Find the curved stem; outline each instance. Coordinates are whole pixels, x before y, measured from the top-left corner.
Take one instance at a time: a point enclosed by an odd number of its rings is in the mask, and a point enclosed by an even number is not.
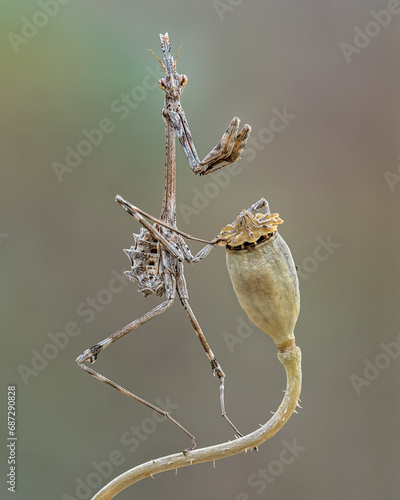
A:
[[[278,358],[286,370],[287,380],[285,395],[277,411],[270,420],[258,429],[236,440],[191,451],[186,454],[180,453],[155,459],[130,469],[113,480],[97,493],[91,500],[110,500],[129,486],[145,478],[162,472],[200,463],[211,462],[250,450],[262,444],[279,431],[288,420],[297,407],[301,389],[301,352],[299,347],[293,346],[288,350],[278,353]]]

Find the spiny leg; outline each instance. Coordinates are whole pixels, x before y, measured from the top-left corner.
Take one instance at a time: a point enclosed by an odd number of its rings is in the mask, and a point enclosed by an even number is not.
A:
[[[198,262],[208,256],[215,247],[215,243],[211,243],[202,248],[199,252],[198,251],[194,257],[190,249],[183,239],[184,238],[179,238],[180,248],[187,263],[193,264]]]
[[[200,162],[190,131],[188,123],[183,109],[180,104],[180,96],[188,80],[185,74],[179,75],[176,70],[176,61],[173,60],[168,34],[160,35],[162,49],[165,57],[165,64],[153,53],[161,64],[167,76],[159,81],[159,85],[166,94],[166,99],[163,111],[163,119],[172,126],[180,142],[189,162],[190,167],[196,174],[205,175],[236,161],[239,159],[252,128],[247,123],[239,133],[239,126],[240,120],[236,117],[233,118],[229,125],[227,130],[219,142],[211,152]]]
[[[246,144],[252,128],[246,124],[239,133],[239,125],[240,121],[238,117],[234,117],[230,123],[226,131],[219,142],[194,170],[195,174],[206,175],[222,167],[235,162],[240,159],[240,156]]]
[[[215,164],[223,162],[231,153],[233,149],[237,135],[238,135],[240,119],[238,117],[234,117],[231,121],[221,139],[218,143],[205,157],[202,161],[199,166],[201,169],[200,174],[203,174]]]
[[[124,388],[85,365],[81,364],[78,365],[88,373],[93,376],[98,380],[104,382],[122,393],[143,404],[170,420],[173,423],[187,435],[191,440],[191,446],[182,451],[185,454],[196,447],[195,436],[193,435],[184,427],[167,412],[150,403],[138,396],[125,389]]]
[[[190,321],[211,364],[213,375],[218,377],[220,384],[220,403],[222,416],[234,431],[238,438],[243,436],[227,415],[225,408],[224,387],[224,381],[225,375],[221,367],[215,357],[194,314],[187,299],[181,296],[180,297],[181,302],[188,315]]]
[[[101,351],[127,334],[165,311],[172,305],[174,298],[170,298],[146,313],[109,336],[97,344],[85,350],[76,360],[80,365],[87,361],[91,363],[94,363]]]
[[[163,116],[170,121],[175,130],[184,152],[194,173],[202,175],[206,175],[222,167],[235,162],[240,159],[240,156],[246,144],[252,128],[246,124],[239,133],[240,118],[236,117],[232,119],[226,131],[219,142],[205,158],[200,162],[189,128],[189,127],[183,108],[178,111],[166,110]]]
[[[245,125],[234,140],[234,144],[231,152],[225,160],[228,163],[233,163],[240,159],[240,156],[246,144],[251,131],[251,127],[249,125]]]
[[[125,200],[120,195],[116,195],[116,200],[124,209],[146,228],[163,247],[166,250],[181,261],[185,260],[190,263],[196,263],[208,256],[215,246],[217,242],[211,242],[194,237],[175,228],[162,221],[158,220]],[[143,218],[146,217],[152,220],[157,224],[161,225],[174,232],[187,238],[206,243],[208,244],[200,250],[194,257],[189,248],[181,237],[180,239],[179,237],[181,253],[156,229]]]
[[[119,195],[117,195],[116,200],[125,210],[137,220],[141,223],[143,219],[139,216],[143,216],[154,222],[158,225],[162,226],[188,239],[205,243],[209,245],[215,245],[215,243],[210,241],[195,237],[184,232],[175,227],[168,224],[164,221],[162,221],[154,217],[125,200]],[[151,231],[150,231],[153,236],[160,241],[159,234],[155,228],[150,225]],[[164,245],[167,250],[171,249],[168,243],[168,246]],[[143,226],[148,229],[147,225]]]
[[[180,107],[179,111],[170,110],[166,110],[163,114],[166,120],[169,120],[172,124],[175,130],[177,136],[181,144],[182,148],[192,170],[195,172],[198,167],[200,162],[191,134],[184,110]]]
[[[189,317],[189,319],[196,333],[205,352],[211,363],[213,374],[217,376],[220,382],[220,400],[221,412],[222,416],[232,428],[238,437],[242,437],[243,436],[227,415],[225,408],[224,385],[224,381],[225,375],[220,365],[216,359],[210,347],[193,312],[191,308],[187,299],[181,299],[182,304],[186,311]]]
[[[178,422],[168,413],[122,387],[84,364],[86,362],[94,363],[101,351],[131,331],[137,328],[150,320],[166,311],[172,304],[175,298],[170,298],[150,311],[111,335],[94,346],[84,351],[76,360],[79,366],[89,374],[96,378],[96,379],[105,383],[116,389],[122,393],[143,404],[167,418],[181,429],[191,440],[191,446],[183,451],[184,453],[196,447],[195,438],[191,433]]]

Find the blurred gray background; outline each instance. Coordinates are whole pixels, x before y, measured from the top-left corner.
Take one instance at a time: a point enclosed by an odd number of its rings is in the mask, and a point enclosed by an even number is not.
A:
[[[302,310],[295,333],[303,354],[304,380],[301,411],[259,451],[216,462],[165,473],[137,484],[117,497],[122,500],[131,498],[252,499],[394,499],[399,497],[399,438],[400,310],[399,306],[400,100],[400,3],[393,0],[320,1],[132,1],[3,1],[1,8],[1,139],[2,161],[0,247],[2,331],[1,386],[2,471],[8,472],[6,441],[6,386],[17,385],[17,494],[12,495],[2,483],[1,498],[70,500],[88,498],[114,476],[147,460],[184,449],[189,440],[169,422],[157,422],[151,411],[83,373],[73,361],[81,352],[159,303],[155,296],[144,300],[134,283],[117,281],[130,264],[122,249],[129,248],[140,226],[113,201],[117,193],[157,217],[160,212],[163,185],[164,129],[161,117],[163,94],[156,85],[162,67],[146,49],[151,48],[161,57],[158,34],[169,32],[174,54],[184,40],[177,70],[190,78],[182,100],[200,158],[216,144],[233,115],[252,125],[252,141],[234,173],[200,178],[193,175],[178,144],[178,227],[194,235],[210,240],[242,210],[264,196],[285,221],[281,230],[299,268]],[[209,364],[181,307],[177,304],[170,310],[103,352],[95,366],[100,372],[151,401],[170,402],[173,415],[196,435],[198,447],[234,439],[220,415],[217,380],[212,377]],[[235,297],[225,265],[224,249],[217,248],[204,262],[186,268],[191,304],[226,375],[226,399],[229,415],[246,434],[268,420],[280,401],[286,380],[272,340],[248,322]],[[106,130],[101,137],[93,131],[101,126]],[[86,133],[96,145],[85,145]],[[193,251],[202,245],[191,243]]]

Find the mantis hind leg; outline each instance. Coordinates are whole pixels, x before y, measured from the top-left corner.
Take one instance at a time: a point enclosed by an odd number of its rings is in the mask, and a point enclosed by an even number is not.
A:
[[[94,363],[101,351],[115,342],[128,333],[166,311],[171,306],[174,301],[174,297],[172,297],[137,319],[111,335],[94,346],[84,351],[76,360],[79,366],[89,374],[98,380],[105,383],[110,386],[129,397],[141,403],[167,418],[183,431],[191,440],[191,446],[183,451],[184,453],[196,447],[195,438],[189,431],[178,422],[167,412],[127,390],[123,387],[104,376],[86,365],[85,362]]]
[[[193,312],[188,301],[188,296],[186,284],[182,275],[182,279],[178,279],[177,284],[178,293],[181,302],[188,316],[194,330],[211,364],[213,375],[218,377],[220,384],[220,403],[222,416],[234,431],[237,437],[242,437],[242,434],[233,423],[227,415],[225,408],[224,386],[225,374],[222,369],[210,347],[198,321]]]

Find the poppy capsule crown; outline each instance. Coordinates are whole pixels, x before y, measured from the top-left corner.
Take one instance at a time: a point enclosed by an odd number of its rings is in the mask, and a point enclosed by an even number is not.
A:
[[[278,214],[255,214],[251,208],[241,212],[234,222],[223,228],[216,239],[219,245],[227,246],[226,260],[229,274],[236,294],[241,306],[251,321],[263,331],[269,335],[279,347],[294,341],[294,328],[299,314],[300,304],[299,284],[295,265],[289,248],[278,232],[277,226],[283,223]]]

